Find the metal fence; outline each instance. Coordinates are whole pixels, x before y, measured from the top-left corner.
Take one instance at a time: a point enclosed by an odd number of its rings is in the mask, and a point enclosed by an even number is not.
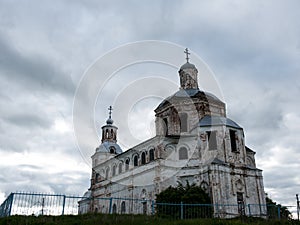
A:
[[[11,193],[1,205],[0,208],[0,217],[4,217],[14,215],[33,215],[37,216],[42,215],[75,215],[89,212],[93,212],[109,214],[143,214],[154,215],[176,219],[207,218],[231,218],[239,216],[247,216],[260,217],[274,219],[281,219],[282,215],[282,208],[278,205],[268,205],[250,204],[246,205],[242,204],[231,205],[217,204],[185,204],[181,202],[177,204],[171,203],[161,203],[150,200],[140,199],[117,198],[113,197],[107,198],[96,198],[72,196],[54,194],[26,193],[20,192],[18,193]],[[81,205],[79,208],[79,201]]]
[[[0,205],[0,217],[3,217],[13,215],[60,215],[69,214],[73,215],[78,213],[78,202],[81,198],[80,197],[55,194],[28,193],[24,193],[11,193],[4,202]]]

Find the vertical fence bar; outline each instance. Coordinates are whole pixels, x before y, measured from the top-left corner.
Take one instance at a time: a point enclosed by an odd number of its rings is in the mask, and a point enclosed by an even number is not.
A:
[[[113,198],[112,197],[108,200],[110,201],[109,204],[109,214],[112,214],[112,202]]]
[[[62,211],[62,215],[64,215],[65,209],[66,197],[67,196],[63,195],[63,200]]]
[[[180,218],[183,219],[184,218],[183,211],[183,202],[181,202],[180,205]]]
[[[252,216],[251,213],[251,206],[252,205],[248,204],[248,208],[249,214],[248,212],[250,218]]]
[[[154,208],[154,201],[153,199],[151,203],[151,207],[152,215],[156,214],[155,213]]]
[[[11,193],[9,197],[10,198],[9,202],[8,215],[6,216],[10,216],[11,214],[13,204],[14,198],[14,193]]]

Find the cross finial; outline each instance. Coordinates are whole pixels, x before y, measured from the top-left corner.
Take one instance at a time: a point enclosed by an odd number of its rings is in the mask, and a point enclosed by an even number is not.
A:
[[[109,118],[111,119],[112,110],[113,110],[112,106],[109,106],[108,111],[109,109]]]
[[[186,55],[186,59],[188,64],[189,62],[189,56],[190,54],[187,47],[184,52]]]

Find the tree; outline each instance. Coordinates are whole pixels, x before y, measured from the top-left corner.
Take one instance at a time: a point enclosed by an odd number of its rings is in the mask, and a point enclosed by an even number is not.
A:
[[[212,217],[212,212],[211,201],[209,195],[200,187],[193,184],[191,185],[187,182],[186,186],[184,186],[178,181],[178,186],[174,187],[170,186],[167,189],[156,195],[156,205],[157,215],[170,216],[177,218],[183,217],[186,218],[197,218]]]
[[[292,214],[291,213],[288,209],[287,207],[283,206],[280,204],[278,204],[271,199],[267,196],[266,199],[267,209],[267,213],[269,218],[278,218],[279,216],[278,214],[280,214],[280,217],[282,219],[290,219],[292,218]]]

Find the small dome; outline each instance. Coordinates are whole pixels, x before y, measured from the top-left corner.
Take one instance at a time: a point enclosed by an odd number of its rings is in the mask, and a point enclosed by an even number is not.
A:
[[[114,154],[121,154],[123,152],[120,146],[116,143],[111,142],[107,141],[104,141],[97,149],[96,147],[96,152],[109,153],[111,153],[111,149],[115,150],[114,151]]]
[[[106,122],[107,124],[112,125],[113,124],[113,120],[110,118],[108,118]]]
[[[181,66],[180,70],[187,69],[196,69],[195,65],[188,62],[186,63],[185,64]]]

